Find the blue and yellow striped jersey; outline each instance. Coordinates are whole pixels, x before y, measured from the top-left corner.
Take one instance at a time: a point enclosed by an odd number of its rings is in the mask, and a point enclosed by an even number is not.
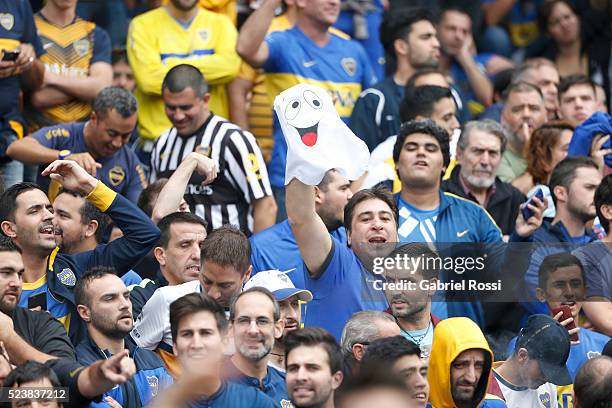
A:
[[[87,77],[91,66],[98,62],[111,63],[111,47],[109,35],[94,23],[77,18],[70,24],[64,27],[54,24],[45,18],[41,13],[36,13],[35,21],[39,36],[47,53],[41,57],[47,71],[60,75],[72,77]],[[44,126],[87,119],[91,111],[91,103],[73,98],[71,101],[45,109],[41,112],[32,112],[32,121],[30,125],[34,130]]]
[[[362,46],[345,35],[331,30],[328,43],[323,48],[316,44],[296,26],[286,31],[270,33],[266,38],[269,50],[269,56],[263,67],[266,74],[265,79],[271,106],[275,97],[281,92],[297,84],[304,83],[315,85],[327,90],[335,102],[335,107],[342,119],[347,123],[361,90],[373,85],[377,79]],[[277,118],[274,117],[274,147],[270,164],[269,173],[271,183],[275,188],[284,186],[287,146],[281,131]]]
[[[172,17],[164,7],[159,7],[135,18],[131,21],[128,37],[127,51],[130,64],[134,72],[137,88],[135,93],[139,103],[139,128],[141,137],[152,140],[156,139],[172,125],[165,114],[161,91],[161,84],[167,72],[176,65],[187,63],[193,65],[201,71],[209,84],[211,97],[209,103],[210,110],[223,117],[228,117],[228,110],[225,84],[233,79],[238,73],[240,60],[235,51],[237,32],[231,21],[226,16],[203,9],[199,9],[197,14],[189,24],[184,25]]]

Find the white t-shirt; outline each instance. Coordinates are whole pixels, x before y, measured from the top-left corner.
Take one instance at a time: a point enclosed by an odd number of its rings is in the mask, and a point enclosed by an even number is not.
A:
[[[492,370],[502,392],[508,408],[557,408],[557,392],[556,385],[547,382],[536,389],[531,389],[524,387],[519,387],[506,380],[494,370]],[[495,365],[499,365],[498,361]]]
[[[194,280],[178,285],[162,287],[156,290],[152,296],[144,306],[140,315],[134,324],[131,336],[138,346],[144,348],[151,350],[155,350],[159,347],[171,353],[172,353],[172,339],[169,316],[169,307],[172,302],[187,294],[201,292],[201,286],[199,280]]]

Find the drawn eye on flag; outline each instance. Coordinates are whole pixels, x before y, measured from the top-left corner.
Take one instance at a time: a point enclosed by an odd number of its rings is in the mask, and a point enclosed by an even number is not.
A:
[[[328,170],[334,169],[350,180],[358,179],[366,170],[369,159],[369,151],[365,143],[356,136],[342,120],[335,109],[330,95],[323,89],[314,85],[298,84],[284,91],[275,98],[274,108],[288,147],[285,181],[286,186],[294,177],[308,185],[318,185]]]

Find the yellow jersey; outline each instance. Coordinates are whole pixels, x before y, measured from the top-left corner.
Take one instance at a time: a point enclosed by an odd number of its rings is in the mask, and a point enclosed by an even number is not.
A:
[[[225,84],[231,81],[238,73],[240,60],[235,50],[237,38],[237,30],[226,16],[203,9],[199,9],[197,14],[189,24],[183,25],[169,14],[165,7],[160,7],[134,18],[129,26],[127,49],[128,58],[136,79],[137,87],[135,93],[139,103],[139,128],[141,137],[151,140],[156,140],[160,134],[169,128],[171,124],[165,113],[161,90],[161,84],[167,72],[175,66],[186,63],[194,66],[200,70],[208,82],[211,96],[209,103],[210,110],[223,117],[228,117],[228,108]]]

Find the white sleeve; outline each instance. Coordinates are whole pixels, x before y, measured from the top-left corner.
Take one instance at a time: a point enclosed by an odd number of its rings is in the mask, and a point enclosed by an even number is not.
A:
[[[169,311],[167,302],[163,291],[159,289],[153,293],[151,298],[146,302],[138,319],[135,321],[131,336],[138,346],[144,348],[151,350],[155,350],[163,338],[164,332],[169,324]]]

